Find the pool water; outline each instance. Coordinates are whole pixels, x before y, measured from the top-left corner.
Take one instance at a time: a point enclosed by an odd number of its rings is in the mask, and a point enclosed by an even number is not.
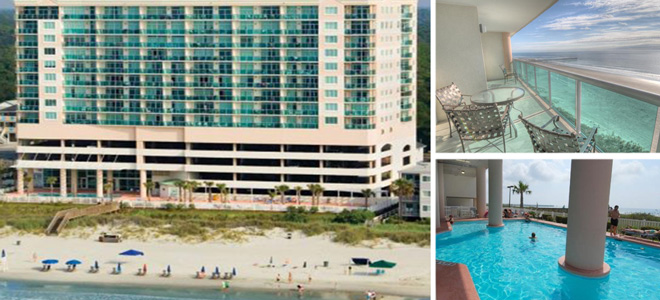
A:
[[[296,299],[317,300],[328,299],[351,300],[363,300],[365,295],[334,292],[314,292],[308,291],[301,297],[296,291],[286,290],[271,293],[265,292],[256,292],[233,290],[224,293],[218,289],[205,289],[201,288],[193,289],[145,288],[112,286],[61,284],[15,281],[0,281],[0,299],[9,300],[29,299],[34,300],[86,300],[90,299],[99,300],[169,300],[192,299],[257,300],[275,300]]]
[[[660,249],[610,239],[606,240],[605,261],[612,268],[609,277],[599,279],[590,279],[569,274],[560,269],[557,262],[558,258],[565,255],[566,229],[537,223],[526,223],[522,221],[505,221],[504,228],[487,228],[485,221],[455,223],[452,231],[436,235],[436,258],[440,260],[461,263],[467,265],[481,300],[494,299],[546,299],[579,300],[628,299],[660,299]],[[532,232],[536,233],[538,239],[534,243],[528,238]]]

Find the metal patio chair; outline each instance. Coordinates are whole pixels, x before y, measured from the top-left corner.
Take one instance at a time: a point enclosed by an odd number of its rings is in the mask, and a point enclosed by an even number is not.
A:
[[[463,104],[464,97],[471,97],[471,95],[464,95],[460,90],[454,82],[450,85],[436,90],[436,98],[439,104],[443,110],[447,114],[448,124],[450,131],[450,139],[452,136],[451,121],[449,121],[449,117],[448,110],[451,110]]]
[[[465,141],[480,141],[485,140],[502,152],[506,152],[505,131],[508,121],[507,115],[511,105],[507,104],[502,112],[497,105],[494,104],[490,105],[469,105],[456,107],[447,111],[448,116],[455,127],[461,141],[463,152],[465,152]],[[503,146],[503,151],[489,140],[502,138]]]
[[[553,116],[550,121],[540,127],[523,118],[520,114],[519,118],[524,125],[531,139],[534,148],[534,152],[539,153],[587,153],[596,151],[596,142],[595,137],[598,127],[594,128],[591,133],[584,137],[578,136],[574,133],[563,130],[557,124],[559,117],[558,115]],[[550,130],[545,128],[552,122],[554,128]]]
[[[506,68],[504,64],[502,64],[499,66],[503,73],[505,80],[505,84],[507,83],[509,79],[514,79],[514,83],[517,83],[517,75],[515,71],[509,72]]]

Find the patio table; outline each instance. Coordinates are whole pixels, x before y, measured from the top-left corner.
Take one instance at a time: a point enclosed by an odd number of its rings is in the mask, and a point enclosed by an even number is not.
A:
[[[471,102],[476,105],[490,105],[495,104],[498,106],[511,104],[513,109],[513,102],[522,98],[525,96],[525,90],[521,88],[517,87],[498,87],[485,90],[473,95],[471,98]],[[513,122],[510,116],[510,109],[507,113],[507,118],[509,122]],[[517,137],[517,130],[514,125],[512,127]]]

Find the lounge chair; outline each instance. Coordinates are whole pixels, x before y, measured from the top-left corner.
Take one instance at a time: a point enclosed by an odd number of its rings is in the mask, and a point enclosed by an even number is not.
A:
[[[507,83],[509,79],[513,78],[515,83],[517,83],[517,76],[516,72],[509,72],[506,68],[504,64],[502,64],[499,66],[503,73],[505,80],[505,84]]]
[[[115,267],[114,266],[111,274],[113,275],[117,275],[121,274],[121,270],[120,270]]]
[[[480,141],[484,140],[490,142],[491,139],[497,139],[501,138],[503,143],[503,148],[502,152],[506,152],[505,129],[509,122],[508,113],[510,109],[510,104],[506,105],[502,113],[494,103],[490,105],[481,105],[477,106],[471,105],[456,107],[447,111],[448,116],[455,127],[461,141],[463,152],[465,152],[465,145],[464,141],[469,140],[476,141]],[[500,148],[491,143],[494,146],[499,149]]]
[[[551,118],[547,123],[540,127],[525,119],[520,114],[519,118],[526,128],[532,142],[534,152],[541,153],[587,153],[596,151],[596,144],[595,137],[598,128],[594,128],[590,134],[585,137],[578,136],[574,133],[563,130],[558,126],[559,116],[557,115]],[[555,128],[551,130],[545,129],[551,122]]]
[[[436,99],[440,105],[447,115],[449,130],[450,128],[450,139],[452,136],[451,122],[447,111],[455,108],[463,104],[464,97],[472,97],[469,95],[464,95],[460,90],[454,82],[450,85],[442,88],[436,91]]]

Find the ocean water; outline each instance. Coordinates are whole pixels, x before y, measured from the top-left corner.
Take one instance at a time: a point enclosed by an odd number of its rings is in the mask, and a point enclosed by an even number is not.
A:
[[[660,273],[660,249],[653,248],[631,243],[607,239],[605,251],[605,262],[611,266],[611,272],[608,277],[600,279],[589,279],[572,275],[560,269],[556,260],[565,255],[566,229],[535,223],[526,223],[522,221],[506,221],[503,228],[486,228],[487,222],[456,222],[451,232],[438,234],[436,238],[436,258],[441,260],[462,263],[468,267],[481,300],[540,300],[544,299],[565,300],[660,299],[660,285],[657,280]],[[532,243],[529,238],[532,232],[536,233],[538,240]]]
[[[353,294],[333,292],[315,292],[307,291],[301,296],[296,291],[290,290],[269,293],[265,292],[256,292],[233,290],[226,292],[220,290],[204,289],[185,289],[151,288],[119,287],[91,285],[41,283],[37,282],[5,281],[0,281],[0,299],[5,300],[125,300],[178,300],[183,299],[198,300],[213,299],[236,300],[274,300],[297,299],[315,300],[328,299],[351,300],[363,300],[366,296],[359,294]],[[413,297],[406,300],[418,300]]]

